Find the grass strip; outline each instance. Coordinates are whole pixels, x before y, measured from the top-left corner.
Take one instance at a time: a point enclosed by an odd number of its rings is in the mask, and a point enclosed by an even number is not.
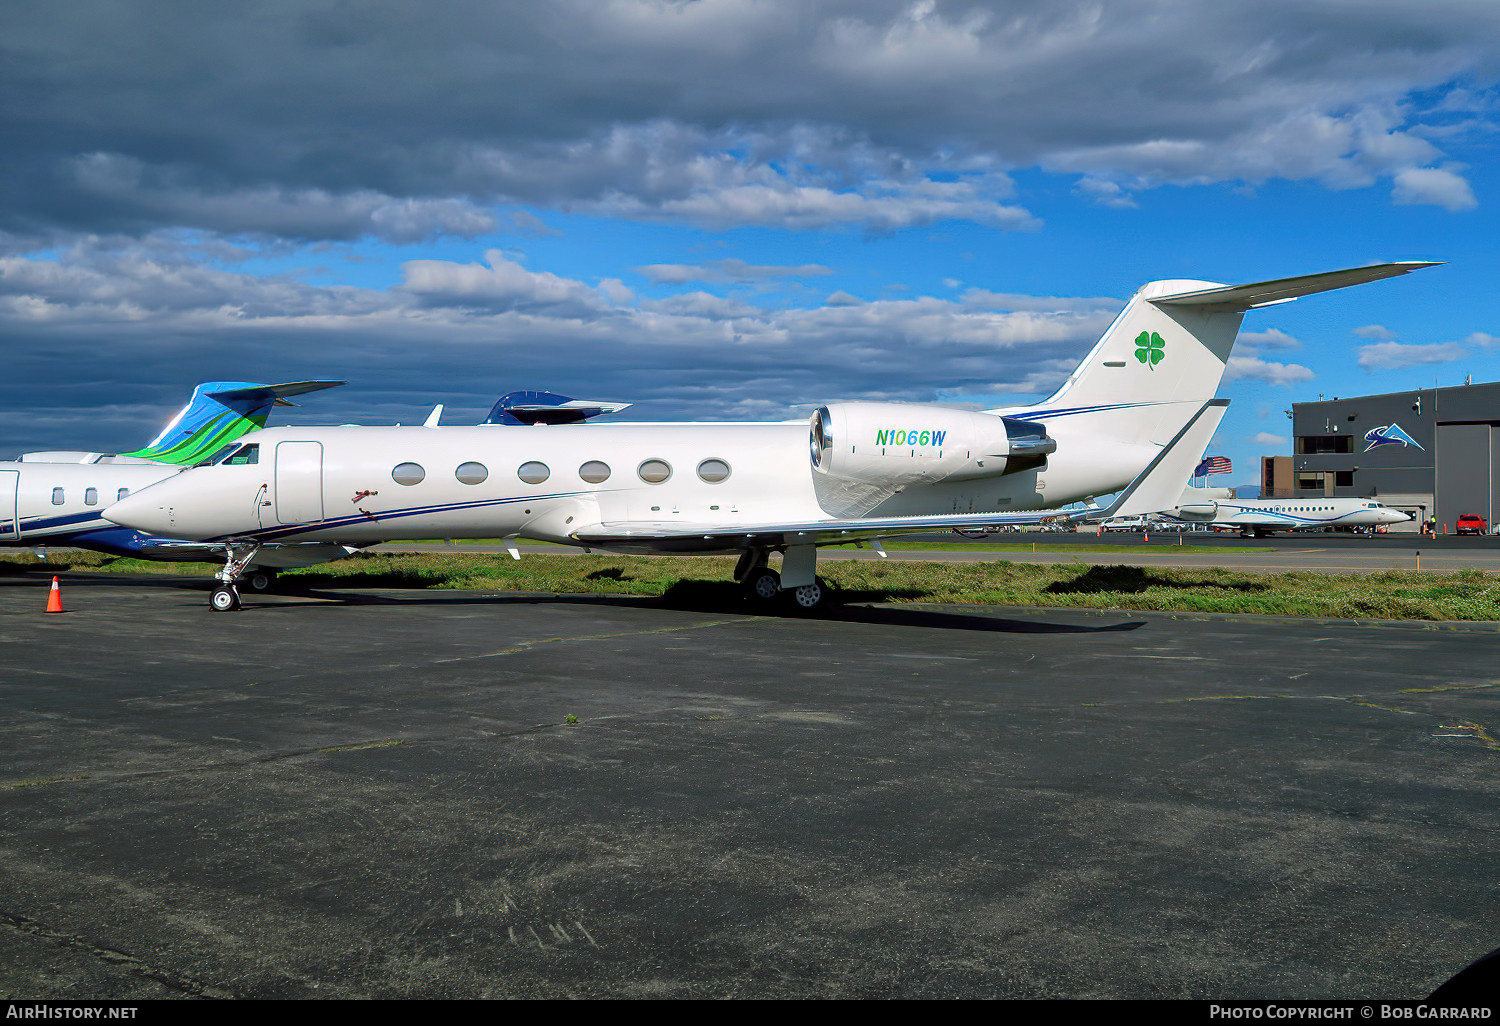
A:
[[[882,546],[889,551],[910,550],[941,551],[1023,552],[1050,553],[1099,552],[1128,553],[1132,551],[1168,551],[1177,554],[1247,553],[1268,551],[1261,547],[1179,544],[1174,541],[1146,542],[1136,541],[1116,544],[1057,542],[1027,542],[1001,543],[963,540],[955,537],[952,542],[929,542],[885,541]],[[506,539],[467,539],[451,546],[441,540],[424,540],[408,539],[382,543],[387,547],[408,545],[441,546],[457,551],[479,545],[499,546],[507,544]],[[543,547],[577,549],[546,542],[519,539],[516,544],[529,548]],[[829,555],[855,547],[853,542],[824,547],[823,552]]]
[[[1107,566],[997,562],[971,563],[842,560],[826,557],[819,562],[821,574],[845,601],[901,603],[913,602],[1102,608],[1373,619],[1458,621],[1500,620],[1500,576],[1473,569],[1438,574],[1394,569],[1375,573],[1250,573],[1214,568]],[[738,607],[744,601],[732,579],[732,557],[659,557],[533,554],[515,562],[503,553],[363,553],[339,562],[283,572],[282,589],[361,588],[438,588],[512,592],[595,593],[661,596],[692,605]],[[0,559],[0,572],[171,574],[208,579],[217,568],[206,564],[148,562],[99,554],[55,551],[45,565],[26,555]]]

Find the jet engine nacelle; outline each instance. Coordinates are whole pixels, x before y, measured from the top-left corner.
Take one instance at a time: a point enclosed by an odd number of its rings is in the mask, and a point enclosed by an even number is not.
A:
[[[830,477],[877,486],[900,487],[908,484],[996,477],[1042,467],[1057,445],[1041,425],[1022,420],[928,405],[880,403],[841,403],[818,408],[810,423],[810,456],[814,471]]]
[[[1175,512],[1181,515],[1200,517],[1212,517],[1218,514],[1218,503],[1209,501],[1207,502],[1197,502],[1179,506]]]

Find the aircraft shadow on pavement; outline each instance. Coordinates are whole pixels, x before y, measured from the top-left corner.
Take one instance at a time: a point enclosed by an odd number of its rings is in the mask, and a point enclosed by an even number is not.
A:
[[[1008,633],[1067,634],[1133,631],[1146,625],[1142,620],[1097,625],[1026,620],[900,604],[900,600],[920,598],[921,592],[909,589],[840,590],[837,603],[824,611],[805,618],[783,603],[764,606],[749,601],[740,586],[726,581],[683,580],[671,585],[661,597],[614,594],[545,593],[469,594],[447,590],[435,593],[425,588],[431,582],[417,575],[394,571],[360,577],[302,574],[282,578],[270,596],[244,592],[245,612],[305,609],[309,603],[353,605],[604,605],[750,616],[778,615],[794,619]],[[213,580],[189,576],[88,574],[86,568],[70,577],[79,583],[208,592]],[[67,570],[62,564],[38,564],[21,572],[0,570],[1,584],[46,588],[52,574]],[[399,589],[409,593],[398,596],[377,593],[382,589]]]
[[[800,616],[785,603],[762,606],[748,600],[740,586],[729,582],[688,580],[675,583],[660,597],[612,594],[557,594],[547,593],[462,595],[447,590],[439,595],[415,591],[410,597],[373,594],[366,591],[301,588],[274,604],[283,608],[301,604],[286,600],[294,595],[349,605],[436,604],[533,605],[545,604],[602,605],[748,616],[778,615],[794,619],[1008,633],[1067,634],[1133,631],[1146,625],[1144,620],[1096,625],[1025,620],[904,605],[869,605],[894,599],[919,597],[919,592],[896,589],[839,592],[840,603],[813,616]],[[361,579],[358,586],[365,588],[390,587]],[[255,598],[247,596],[247,609],[255,604]]]
[[[1140,593],[1152,588],[1181,589],[1215,588],[1243,592],[1263,591],[1268,585],[1248,581],[1228,582],[1209,580],[1177,580],[1157,575],[1142,567],[1114,565],[1110,566],[1095,566],[1072,580],[1051,583],[1041,590],[1048,594]]]

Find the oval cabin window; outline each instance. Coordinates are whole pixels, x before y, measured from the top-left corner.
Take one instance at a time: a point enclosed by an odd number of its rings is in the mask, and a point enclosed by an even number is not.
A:
[[[393,480],[397,483],[409,486],[421,483],[425,477],[425,470],[418,464],[411,462],[405,462],[396,466],[392,472]]]
[[[455,472],[457,480],[466,485],[476,485],[482,483],[487,479],[488,473],[487,469],[483,464],[470,461],[460,465]]]
[[[729,478],[731,471],[729,465],[723,460],[715,458],[703,460],[698,466],[697,471],[699,478],[708,483],[719,483]]]
[[[519,468],[518,475],[523,482],[530,484],[539,484],[545,482],[550,476],[550,469],[543,463],[536,461],[528,461]]]
[[[579,475],[582,480],[588,483],[602,483],[610,477],[611,471],[610,467],[602,461],[592,460],[583,464],[579,469]]]
[[[649,459],[639,465],[638,474],[641,480],[653,484],[662,483],[670,478],[672,471],[670,465],[661,459]]]

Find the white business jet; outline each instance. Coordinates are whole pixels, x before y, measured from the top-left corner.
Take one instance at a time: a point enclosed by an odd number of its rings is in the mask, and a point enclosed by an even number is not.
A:
[[[175,561],[215,560],[224,548],[126,529],[102,517],[104,510],[119,499],[182,472],[186,467],[238,439],[263,427],[273,407],[295,405],[287,398],[337,386],[343,381],[318,380],[272,384],[237,381],[203,382],[196,387],[190,399],[157,436],[140,449],[126,453],[59,451],[27,452],[11,462],[0,462],[0,546],[73,547],[147,559]],[[278,568],[309,565],[349,554],[343,546],[319,543],[266,551],[258,564],[248,565],[246,579],[254,590],[268,589]]]
[[[1214,397],[1245,310],[1407,273],[1431,263],[1406,261],[1238,286],[1182,280],[1154,281],[1138,291],[1086,358],[1053,396],[1036,405],[975,413],[930,405],[857,402],[820,406],[808,422],[579,424],[529,427],[358,427],[270,429],[225,451],[216,461],[129,496],[105,512],[111,521],[145,531],[224,544],[228,560],[210,600],[215,610],[238,609],[237,575],[267,547],[305,540],[363,546],[398,538],[519,537],[624,552],[739,553],[735,576],[762,600],[790,592],[794,608],[814,609],[826,600],[815,572],[817,547],[939,529],[1039,523],[1159,511],[1175,507],[1228,402]],[[1110,508],[1061,509],[1120,492]],[[783,553],[779,575],[767,565],[772,552]]]
[[[1392,509],[1372,499],[1317,497],[1260,500],[1204,499],[1188,502],[1165,512],[1166,516],[1185,522],[1210,524],[1215,527],[1238,528],[1244,537],[1266,537],[1277,531],[1315,530],[1333,526],[1344,527],[1376,527],[1406,522],[1412,519],[1408,513]]]

